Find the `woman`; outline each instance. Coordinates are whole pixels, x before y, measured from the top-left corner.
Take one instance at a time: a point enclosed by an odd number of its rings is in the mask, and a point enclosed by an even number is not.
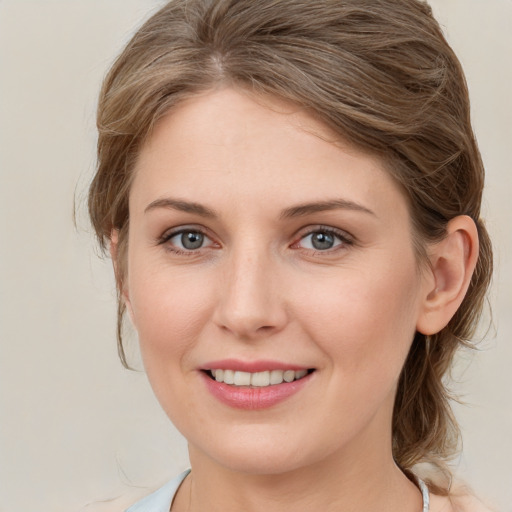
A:
[[[456,452],[459,436],[443,381],[457,348],[468,343],[480,313],[492,269],[491,246],[480,216],[484,170],[470,124],[468,95],[461,67],[424,2],[413,0],[280,0],[174,0],[162,8],[134,36],[105,78],[98,109],[98,170],[90,189],[89,212],[101,245],[110,248],[119,290],[118,332],[122,362],[121,324],[126,309],[138,333],[145,369],[160,404],[189,443],[191,469],[129,510],[360,510],[399,511],[477,510],[477,505],[454,496],[445,462]],[[429,463],[432,469],[423,482],[415,473],[417,463]]]

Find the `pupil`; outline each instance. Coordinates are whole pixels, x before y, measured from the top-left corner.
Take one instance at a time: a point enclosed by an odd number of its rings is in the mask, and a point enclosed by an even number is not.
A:
[[[334,244],[334,237],[327,233],[323,233],[315,233],[312,238],[312,244],[314,248],[320,250],[324,250],[332,248]]]
[[[182,234],[181,239],[182,244],[184,248],[191,250],[195,249],[200,248],[203,242],[204,238],[202,234],[197,232],[187,232]]]

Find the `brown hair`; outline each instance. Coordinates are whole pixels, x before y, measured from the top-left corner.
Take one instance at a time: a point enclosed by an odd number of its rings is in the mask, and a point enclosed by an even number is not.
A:
[[[418,462],[430,462],[439,468],[458,449],[459,429],[449,406],[449,394],[443,381],[457,348],[468,343],[479,318],[492,270],[492,252],[488,234],[479,217],[485,169],[471,128],[468,93],[461,65],[447,43],[427,3],[417,0],[197,0],[174,0],[163,7],[140,28],[113,65],[104,82],[98,106],[98,169],[90,188],[89,212],[102,248],[107,247],[113,229],[119,232],[117,289],[122,286],[129,220],[128,199],[133,167],[139,151],[157,121],[184,98],[225,84],[290,100],[310,110],[346,140],[367,151],[379,155],[393,177],[402,185],[409,202],[419,260],[425,261],[425,243],[442,239],[448,220],[460,214],[470,215],[479,229],[480,256],[465,300],[446,328],[432,336],[416,335],[400,378],[393,416],[393,455],[406,473]],[[127,365],[120,337],[124,304],[119,296],[118,344],[122,362]],[[448,491],[432,485],[437,492]]]

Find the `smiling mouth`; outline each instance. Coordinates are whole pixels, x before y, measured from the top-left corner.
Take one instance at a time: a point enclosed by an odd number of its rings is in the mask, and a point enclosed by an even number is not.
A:
[[[236,387],[245,387],[258,388],[278,385],[283,383],[290,383],[301,379],[313,372],[315,369],[291,370],[270,370],[252,373],[248,372],[225,369],[212,369],[205,372],[213,380]]]

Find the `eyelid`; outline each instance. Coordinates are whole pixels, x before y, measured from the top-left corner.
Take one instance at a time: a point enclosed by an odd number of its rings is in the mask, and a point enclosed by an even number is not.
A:
[[[203,229],[199,227],[193,226],[179,226],[179,227],[167,229],[159,238],[158,236],[158,241],[164,242],[170,239],[179,234],[186,232],[196,232],[201,234],[206,237],[210,238],[207,232]]]

